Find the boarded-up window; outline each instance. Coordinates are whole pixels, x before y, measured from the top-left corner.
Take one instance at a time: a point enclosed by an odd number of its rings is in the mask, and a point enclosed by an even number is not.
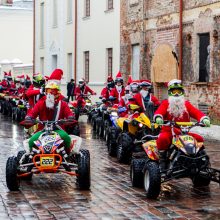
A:
[[[89,81],[89,61],[90,63],[89,55],[89,51],[85,51],[84,54],[84,73],[85,79],[88,83]]]
[[[113,9],[113,0],[107,0],[108,5],[107,8],[108,10]]]
[[[90,0],[85,0],[85,15],[86,17],[90,16]]]
[[[202,82],[209,82],[210,68],[210,38],[209,33],[205,34],[200,34],[199,37],[199,46],[200,44],[199,51],[199,81]]]
[[[139,44],[135,44],[137,45],[132,45],[132,62],[131,64],[132,74],[131,74],[133,79],[139,79],[140,65],[140,48]]]

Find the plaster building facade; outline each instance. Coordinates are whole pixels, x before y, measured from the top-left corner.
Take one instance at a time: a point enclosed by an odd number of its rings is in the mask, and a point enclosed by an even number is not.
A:
[[[22,0],[14,0],[14,2],[11,0],[0,0],[0,24],[1,32],[0,49],[1,47],[0,54],[0,80],[4,77],[2,75],[3,71],[7,71],[11,70],[13,76],[13,69],[15,69],[15,65],[19,64],[22,69],[25,73],[27,72],[32,76],[33,56],[33,1],[29,0],[24,1]]]
[[[154,90],[155,94],[161,100],[167,97],[165,83],[174,78],[181,78],[185,87],[187,98],[194,104],[204,110],[207,109],[213,121],[217,120],[220,121],[220,73],[220,31],[220,0],[214,0],[188,1],[184,0],[122,0],[121,5],[121,58],[120,60],[122,72],[133,75],[136,78],[146,78],[151,79],[154,84]]]
[[[79,0],[56,0],[52,1],[42,0],[35,0],[35,72],[41,72],[48,76],[56,68],[61,68],[64,72],[61,89],[66,96],[66,84],[72,77],[77,83],[80,78],[85,78],[91,88],[99,94],[109,74],[116,75],[119,69],[120,63],[120,1],[106,0],[107,1],[93,0],[94,1],[87,0],[83,1]]]

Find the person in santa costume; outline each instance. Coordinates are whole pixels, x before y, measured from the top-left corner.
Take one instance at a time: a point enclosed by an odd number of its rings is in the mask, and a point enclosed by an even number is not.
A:
[[[85,98],[82,96],[86,95],[90,94],[89,93],[93,95],[96,95],[96,91],[95,93],[90,87],[86,85],[86,83],[84,79],[80,79],[78,82],[79,84],[75,89],[76,100],[82,100]]]
[[[100,99],[101,97],[102,101],[108,100],[109,98],[110,93],[111,91],[115,86],[115,84],[113,78],[110,76],[108,76],[106,84],[106,86],[102,89]]]
[[[123,85],[123,80],[121,72],[119,71],[117,75],[116,74],[115,84],[115,88],[112,89],[110,93],[110,97],[108,98],[112,99],[116,99],[115,98],[117,99],[113,102],[116,104],[118,104],[121,100],[121,99],[125,94],[125,89]]]
[[[202,112],[191,104],[189,101],[185,100],[184,91],[181,80],[173,79],[168,84],[168,99],[163,101],[159,107],[156,111],[154,115],[154,121],[161,126],[164,122],[164,120],[179,122],[190,122],[190,118],[193,118],[202,123],[209,128],[210,124],[210,119]],[[166,156],[166,152],[171,144],[172,139],[172,135],[171,128],[167,126],[162,126],[162,128],[158,138],[156,142],[157,143],[157,147],[159,151],[161,160],[165,160]],[[199,142],[204,142],[203,138],[199,134],[189,133]],[[178,132],[178,130],[175,131]]]
[[[33,76],[33,83],[27,90],[25,94],[28,100],[29,106],[28,112],[34,107],[38,100],[44,96],[45,95],[44,90],[45,84],[45,80],[42,74],[38,73],[35,73]],[[53,71],[56,73],[57,71],[58,70]]]
[[[62,71],[58,70],[57,70],[53,72],[49,78],[48,82],[45,87],[45,92],[46,96],[42,97],[37,103],[34,107],[27,115],[25,119],[27,121],[31,121],[39,116],[39,120],[45,121],[49,120],[50,121],[54,121],[62,119],[67,119],[73,121],[74,121],[74,115],[70,108],[69,109],[68,103],[63,100],[63,97],[60,92],[60,82],[62,75]],[[69,135],[63,130],[56,130],[56,131],[64,141],[66,148],[69,149],[71,144],[71,139]],[[34,145],[34,141],[36,141],[42,133],[41,130],[43,129],[43,125],[39,124],[37,132],[30,138],[29,143],[30,151]]]

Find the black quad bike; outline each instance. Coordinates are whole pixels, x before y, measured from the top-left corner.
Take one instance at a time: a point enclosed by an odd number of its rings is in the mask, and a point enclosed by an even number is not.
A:
[[[165,163],[165,165],[161,166],[159,155],[156,145],[157,136],[147,135],[141,140],[143,151],[133,155],[130,168],[130,174],[132,185],[135,187],[140,187],[144,186],[145,191],[148,198],[156,199],[160,193],[161,183],[169,181],[173,179],[185,178],[189,178],[192,180],[194,187],[208,186],[211,180],[220,184],[220,171],[211,167],[210,161],[205,149],[203,142],[198,142],[189,132],[192,127],[199,126],[204,126],[203,124],[191,122],[172,122],[172,121],[165,124],[166,126],[170,126],[172,131],[173,137],[172,144],[167,152]],[[179,129],[180,134],[175,134],[174,129]]]
[[[29,153],[29,149],[18,152],[17,156],[12,156],[8,158],[6,165],[6,183],[9,190],[14,191],[19,190],[21,180],[31,180],[33,174],[46,173],[57,173],[61,172],[72,176],[76,176],[76,180],[77,184],[80,189],[88,190],[90,187],[90,155],[89,151],[84,149],[80,149],[81,144],[82,140],[80,137],[71,137],[72,143],[70,149],[66,149],[64,142],[59,135],[54,130],[62,129],[58,124],[69,124],[75,122],[68,122],[67,120],[49,121],[40,121],[36,120],[32,125],[38,123],[45,125],[43,131],[38,140],[34,142],[34,146]],[[20,123],[27,127],[27,126],[31,127],[24,121]]]

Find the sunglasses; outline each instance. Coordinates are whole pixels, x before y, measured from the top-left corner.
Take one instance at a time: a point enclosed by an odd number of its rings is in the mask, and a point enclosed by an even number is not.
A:
[[[178,89],[174,89],[171,91],[171,95],[183,95],[183,90]]]
[[[56,95],[60,92],[58,90],[54,89],[46,89],[46,93],[49,93],[53,95]]]

